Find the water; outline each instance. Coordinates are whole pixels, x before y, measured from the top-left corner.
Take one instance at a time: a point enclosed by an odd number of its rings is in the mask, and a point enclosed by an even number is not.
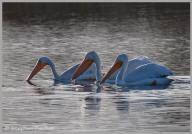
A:
[[[47,7],[51,11],[41,8],[32,11],[30,7],[22,9],[25,10],[29,9],[28,13],[18,9],[7,10],[11,7],[4,5],[3,36],[3,87],[2,91],[3,95],[3,130],[6,131],[72,131],[112,131],[120,131],[124,132],[131,131],[158,131],[181,132],[189,132],[190,128],[190,79],[189,72],[190,68],[189,29],[189,4],[174,4],[171,6],[167,4],[127,4],[123,4],[108,6],[111,4],[100,4],[105,7],[95,8],[89,4],[81,9],[82,4],[76,4],[73,11],[65,7],[64,9],[56,4],[55,8]],[[88,85],[72,85],[74,84],[53,86],[52,74],[51,70],[47,65],[32,81],[40,86],[36,87],[26,84],[25,79],[32,69],[38,58],[42,56],[49,56],[55,64],[57,72],[60,74],[71,66],[81,62],[87,52],[93,50],[99,54],[102,64],[102,72],[106,72],[113,63],[118,54],[126,53],[131,59],[141,55],[147,56],[158,63],[163,64],[172,70],[176,75],[172,77],[175,81],[171,85],[165,88],[125,88],[112,85],[104,85],[102,88],[94,84]]]

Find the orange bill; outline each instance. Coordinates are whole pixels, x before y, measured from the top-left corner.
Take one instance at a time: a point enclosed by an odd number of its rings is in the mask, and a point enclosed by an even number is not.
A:
[[[38,61],[30,75],[27,77],[26,81],[30,81],[40,70],[44,68],[44,65],[45,67],[48,63],[41,64],[41,63],[42,62]]]
[[[106,73],[100,82],[100,85],[105,82],[106,79],[110,77],[113,73],[120,69],[122,65],[122,63],[123,62],[119,61],[115,63],[108,72],[109,73]]]
[[[72,77],[72,80],[76,79],[76,78],[85,72],[91,65],[94,61],[93,60],[89,60],[85,58],[83,61],[78,67],[74,73]]]

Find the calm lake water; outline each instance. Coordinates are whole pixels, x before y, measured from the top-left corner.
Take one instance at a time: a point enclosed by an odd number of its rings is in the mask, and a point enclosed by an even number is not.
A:
[[[3,95],[2,101],[3,107],[3,131],[59,131],[63,132],[68,131],[109,131],[109,130],[125,132],[129,131],[154,131],[189,132],[190,128],[190,73],[189,17],[189,4],[181,4],[101,4],[103,7],[88,4],[84,7],[80,4],[71,5],[71,9],[56,4],[55,7],[40,8],[32,10],[30,6],[23,5],[19,9],[15,7],[10,10],[11,6],[4,4],[3,37],[3,87],[2,91]],[[57,72],[60,74],[72,66],[81,62],[87,52],[95,50],[99,54],[102,64],[102,72],[107,72],[117,56],[122,53],[126,53],[131,59],[141,55],[147,56],[154,61],[158,63],[163,64],[172,70],[175,74],[172,78],[175,80],[168,87],[161,89],[154,87],[150,89],[142,88],[133,89],[120,87],[113,85],[105,85],[101,87],[94,84],[90,85],[72,85],[74,84],[53,86],[53,78],[51,70],[49,66],[45,67],[32,81],[40,86],[38,87],[32,86],[25,82],[25,79],[32,70],[38,58],[45,56],[49,57],[55,63]]]

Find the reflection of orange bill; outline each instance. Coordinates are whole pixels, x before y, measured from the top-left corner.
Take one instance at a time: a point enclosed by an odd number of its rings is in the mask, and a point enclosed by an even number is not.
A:
[[[91,65],[94,61],[93,60],[89,60],[85,58],[83,61],[78,67],[74,73],[72,77],[72,80],[76,79],[76,78],[85,72]]]
[[[42,69],[45,68],[43,67],[49,64],[47,63],[42,64],[40,63],[42,62],[38,61],[33,70],[27,78],[26,80],[29,81]]]
[[[122,65],[122,62],[120,61],[118,62],[116,62],[111,68],[108,72],[109,73],[106,73],[100,82],[100,84],[104,83],[106,79],[110,77],[113,73],[120,69]]]

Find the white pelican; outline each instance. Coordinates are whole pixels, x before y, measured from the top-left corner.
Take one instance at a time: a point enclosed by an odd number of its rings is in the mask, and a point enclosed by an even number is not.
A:
[[[56,72],[54,63],[47,57],[41,57],[37,62],[33,70],[27,78],[26,80],[29,84],[31,83],[30,80],[42,69],[47,65],[49,65],[51,67],[55,82],[70,83],[71,81],[72,76],[74,72],[77,68],[80,65],[78,64],[76,65],[66,71],[61,75],[57,75],[59,74]],[[82,74],[80,78],[79,77],[77,81],[89,79],[94,80],[96,79],[95,73],[94,73],[96,69],[96,68],[95,64],[92,64],[88,70],[87,68],[87,71]]]
[[[81,79],[83,73],[88,70],[93,63],[95,63],[96,68],[95,73],[96,78],[97,82],[100,82],[102,78],[103,74],[101,72],[101,64],[100,59],[97,53],[93,51],[89,52],[88,52],[85,57],[81,64],[78,67],[74,73],[72,77],[72,80],[75,80],[73,79],[78,80],[79,78]],[[108,78],[105,82],[108,83],[114,84],[115,82],[115,81],[118,71],[114,73],[109,77]],[[91,73],[93,73],[92,71]]]
[[[136,59],[132,60],[133,61],[128,62],[128,57],[126,54],[122,54],[118,56],[115,62],[108,72],[102,79],[100,83],[101,84],[116,71],[119,70],[119,72],[116,78],[116,82],[115,80],[116,85],[121,86],[135,86],[144,85],[148,86],[153,85],[164,85],[169,84],[169,83],[174,80],[166,78],[166,76],[173,75],[173,73],[167,68],[161,65],[156,64],[151,61],[145,57],[141,56]],[[130,65],[128,64],[131,63]]]

